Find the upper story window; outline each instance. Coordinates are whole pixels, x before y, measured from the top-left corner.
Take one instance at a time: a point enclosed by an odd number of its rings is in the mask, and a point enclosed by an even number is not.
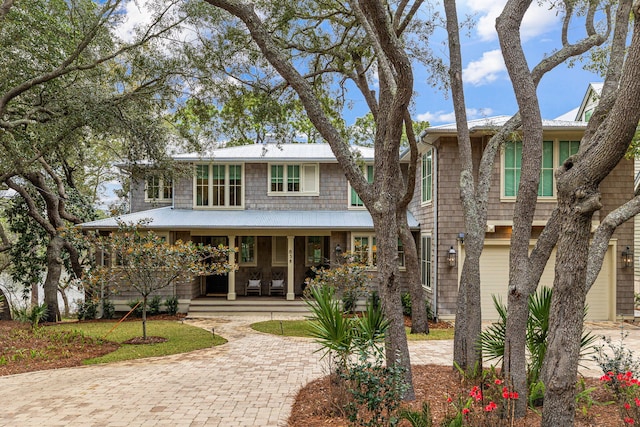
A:
[[[242,208],[243,204],[243,196],[244,184],[242,164],[195,164],[194,187],[194,205],[198,207]]]
[[[270,164],[268,182],[269,182],[268,195],[311,195],[315,196],[319,195],[319,171],[318,164]]]
[[[543,151],[540,180],[538,192],[538,196],[544,198],[551,198],[555,197],[555,185],[554,168],[562,164],[568,157],[577,153],[580,141],[574,140],[548,140],[543,142]],[[517,196],[521,170],[522,148],[522,141],[508,142],[503,150],[501,178],[502,176],[502,196],[506,198],[514,198]]]
[[[433,178],[432,174],[433,160],[433,150],[431,149],[422,155],[421,163],[421,202],[424,203],[431,202],[432,200]]]
[[[162,175],[153,174],[147,176],[145,180],[145,201],[160,200],[171,200],[173,196],[173,187],[171,178],[160,176]]]
[[[364,204],[356,192],[354,188],[353,189],[349,183],[349,195],[350,193],[349,202],[349,208],[364,208]],[[372,183],[374,178],[374,170],[373,165],[368,165],[363,168],[363,173],[366,176],[367,182]]]

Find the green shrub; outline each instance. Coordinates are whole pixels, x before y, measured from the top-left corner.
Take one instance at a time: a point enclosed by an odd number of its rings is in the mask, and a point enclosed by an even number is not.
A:
[[[412,302],[410,294],[411,293],[405,292],[401,294],[401,301],[403,310],[403,314],[410,317],[412,314]],[[434,319],[433,314],[430,302],[431,301],[425,300],[425,308],[426,314],[428,319]]]
[[[342,307],[344,312],[351,314],[355,312],[357,301],[357,293],[349,290],[345,290],[342,296]]]
[[[102,318],[105,319],[113,319],[115,315],[115,307],[113,303],[108,299],[107,300],[106,298],[102,300]]]
[[[174,315],[177,314],[178,310],[178,298],[174,296],[170,297],[168,297],[165,301],[164,305],[165,305],[167,313],[170,315]]]
[[[48,306],[44,303],[43,304],[34,306],[29,308],[28,307],[20,308],[14,310],[14,316],[16,320],[26,323],[30,323],[33,328],[37,328],[39,324],[42,320],[46,318],[48,311]]]
[[[160,296],[154,296],[149,300],[148,305],[148,309],[147,311],[149,315],[155,315],[160,314],[162,301]]]
[[[78,311],[77,316],[78,320],[89,320],[96,319],[98,311],[98,303],[90,300],[79,304],[78,307]]]
[[[143,309],[143,305],[140,300],[135,300],[127,302],[129,306],[133,311],[132,315],[133,314],[136,317],[142,317]],[[132,309],[134,309],[135,306],[135,310]]]

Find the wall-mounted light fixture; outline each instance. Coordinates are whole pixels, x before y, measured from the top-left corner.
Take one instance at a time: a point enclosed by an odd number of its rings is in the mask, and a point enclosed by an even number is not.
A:
[[[622,266],[625,268],[631,267],[633,264],[633,253],[630,249],[628,245],[625,250],[623,250],[621,254],[622,260]]]
[[[343,252],[343,250],[340,244],[336,244],[335,249],[335,254],[338,259],[342,256]]]
[[[461,243],[459,244],[464,244],[465,233],[463,232],[461,232],[458,234],[457,241]]]
[[[451,267],[455,267],[457,263],[457,253],[455,249],[451,246],[447,254],[447,262],[450,268]]]

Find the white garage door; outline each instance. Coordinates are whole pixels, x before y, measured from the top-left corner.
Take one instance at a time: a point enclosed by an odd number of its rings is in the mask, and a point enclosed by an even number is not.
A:
[[[498,316],[493,304],[492,295],[499,295],[505,304],[507,300],[508,270],[509,250],[508,241],[492,242],[488,241],[485,245],[480,262],[481,283],[482,317],[486,320],[495,320]],[[602,268],[596,281],[587,295],[588,312],[586,317],[590,320],[614,320],[615,316],[614,298],[615,292],[615,280],[613,276],[613,247],[609,246]],[[554,250],[541,278],[539,286],[545,286],[552,287],[554,276],[555,254]]]

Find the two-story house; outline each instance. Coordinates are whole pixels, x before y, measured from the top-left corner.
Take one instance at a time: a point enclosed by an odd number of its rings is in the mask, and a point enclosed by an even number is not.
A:
[[[150,170],[144,178],[134,180],[131,189],[131,213],[117,218],[109,218],[82,224],[83,229],[117,230],[119,221],[135,223],[143,219],[149,219],[147,227],[164,236],[171,242],[178,240],[217,245],[221,244],[237,248],[237,252],[230,262],[238,267],[226,275],[201,277],[189,283],[180,284],[175,290],[184,311],[192,300],[206,297],[230,300],[242,299],[248,294],[261,297],[266,301],[268,296],[293,300],[302,294],[303,285],[311,267],[337,263],[345,251],[356,251],[375,270],[376,240],[371,217],[358,196],[350,187],[328,144],[256,144],[217,149],[209,155],[189,154],[175,156],[175,160],[189,166],[192,175],[169,178]],[[355,147],[363,164],[363,173],[373,179],[373,148]],[[122,294],[116,297],[116,306],[123,309],[127,299],[134,299],[135,295]],[[409,222],[417,238],[420,226],[411,213],[407,213]],[[283,280],[283,288],[272,288],[273,280]],[[404,263],[403,248],[399,244],[400,263]]]
[[[416,197],[410,210],[420,224],[420,254],[423,282],[440,319],[454,319],[457,293],[462,263],[455,260],[464,258],[464,223],[459,192],[459,166],[456,124],[429,127],[423,134],[420,145],[421,154],[420,169],[416,185]],[[513,222],[513,212],[520,176],[521,142],[513,142],[502,148],[494,165],[492,184],[489,199],[485,246],[481,258],[481,291],[483,319],[494,319],[498,316],[493,306],[492,295],[500,295],[505,303],[508,280],[510,239]],[[628,254],[633,252],[633,222],[628,222],[617,229],[611,241],[598,279],[587,296],[588,319],[613,320],[618,316],[633,317],[633,269],[628,260]],[[533,226],[532,248],[556,203],[554,170],[569,156],[576,153],[587,123],[583,121],[544,120],[543,157],[539,195]],[[623,160],[601,185],[603,209],[596,213],[593,219],[592,231],[607,214],[633,196],[633,161]],[[510,117],[503,116],[469,121],[475,166],[479,164],[483,149],[490,136]],[[555,250],[541,279],[541,286],[552,286],[554,276]]]
[[[226,275],[197,278],[174,288],[183,312],[196,300],[210,299],[240,301],[250,294],[266,302],[269,296],[293,302],[302,292],[304,282],[312,266],[336,263],[344,251],[357,251],[375,269],[376,238],[371,218],[357,194],[351,189],[329,146],[325,144],[257,144],[237,147],[219,148],[209,155],[191,154],[177,155],[175,160],[184,164],[191,173],[170,179],[152,170],[133,181],[130,195],[131,213],[118,218],[128,223],[149,219],[148,227],[172,241],[183,240],[235,247],[238,251],[230,261],[238,268]],[[422,282],[435,314],[441,319],[453,319],[464,250],[464,224],[459,193],[459,167],[456,126],[452,124],[428,128],[421,136],[415,195],[407,215],[418,246]],[[520,173],[521,145],[514,141],[502,149],[495,163],[489,201],[485,246],[481,259],[482,312],[485,319],[496,318],[491,295],[506,296],[511,229]],[[634,234],[632,221],[618,227],[612,239],[597,281],[587,296],[589,319],[612,320],[618,316],[633,317],[634,272],[633,267]],[[543,160],[538,202],[533,225],[532,247],[556,204],[554,169],[578,149],[594,99],[589,91],[573,119],[544,120]],[[602,218],[634,194],[633,161],[623,160],[601,185],[603,208],[593,217],[593,230]],[[475,165],[479,163],[486,140],[509,118],[505,116],[471,121],[470,125]],[[357,147],[363,164],[363,172],[370,180],[373,176],[373,152],[371,148]],[[108,218],[83,224],[82,228],[106,231],[117,229],[117,218]],[[541,279],[541,285],[552,286],[554,273],[554,252]],[[136,296],[121,294],[115,304],[124,309],[127,300]],[[403,248],[398,246],[402,274]],[[272,288],[274,279],[283,287]],[[401,157],[408,163],[409,155]]]

